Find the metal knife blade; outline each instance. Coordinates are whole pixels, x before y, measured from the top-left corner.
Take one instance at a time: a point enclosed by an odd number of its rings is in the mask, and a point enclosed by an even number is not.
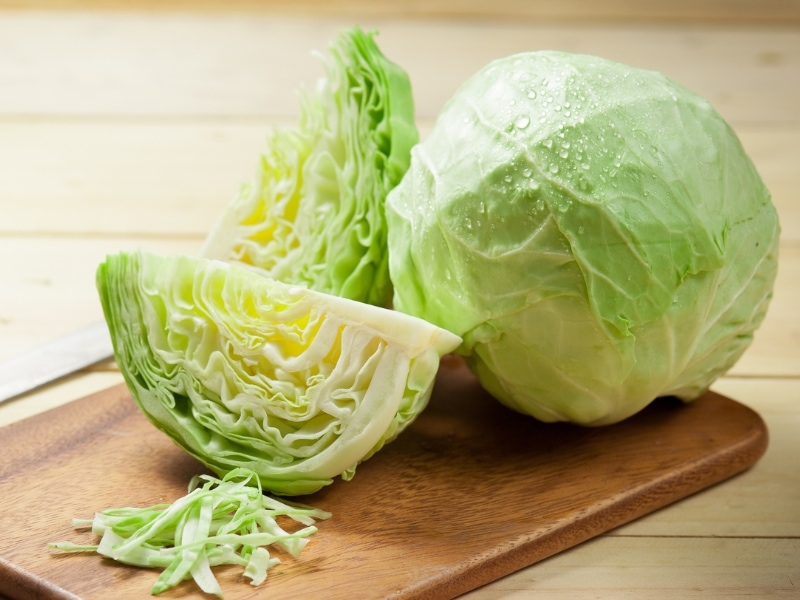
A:
[[[104,320],[87,326],[0,364],[0,403],[18,396],[81,369],[113,356],[113,349],[108,329]]]

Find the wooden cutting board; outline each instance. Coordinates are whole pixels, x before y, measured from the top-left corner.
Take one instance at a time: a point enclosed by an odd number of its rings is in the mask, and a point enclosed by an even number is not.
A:
[[[483,392],[460,361],[447,358],[440,371],[431,404],[414,425],[372,459],[362,464],[352,482],[339,481],[318,493],[298,499],[331,512],[298,560],[287,557],[258,589],[249,585],[235,566],[215,571],[227,598],[451,598],[545,558],[727,478],[751,466],[765,452],[768,436],[764,422],[754,411],[713,392],[688,405],[662,398],[633,418],[613,426],[594,428],[540,423],[507,410]],[[48,541],[94,542],[90,533],[73,531],[70,521],[110,507],[141,506],[173,500],[184,494],[191,476],[205,471],[144,419],[123,385],[93,395],[0,430],[0,593],[13,598],[146,599],[158,572],[113,563],[92,554],[58,554],[47,549]],[[204,597],[190,581],[160,597]]]

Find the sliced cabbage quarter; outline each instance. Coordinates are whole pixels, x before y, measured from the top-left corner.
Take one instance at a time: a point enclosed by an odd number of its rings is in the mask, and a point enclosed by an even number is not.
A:
[[[344,30],[330,46],[330,55],[325,61],[326,73],[312,93],[303,96],[298,127],[272,130],[253,182],[244,185],[222,214],[206,239],[201,255],[247,265],[284,282],[301,284],[316,290],[384,307],[390,303],[391,284],[388,272],[387,230],[383,207],[387,193],[400,181],[410,163],[410,149],[418,140],[410,80],[404,70],[384,57],[374,40],[374,36],[356,28]]]
[[[111,255],[97,269],[97,284],[119,367],[137,404],[153,424],[173,438],[178,445],[219,475],[241,467],[255,471],[266,490],[286,495],[308,494],[330,483],[336,475],[349,480],[357,466],[408,426],[428,403],[441,357],[461,344],[460,337],[412,316],[279,282],[232,263],[188,256],[164,256],[143,251]]]

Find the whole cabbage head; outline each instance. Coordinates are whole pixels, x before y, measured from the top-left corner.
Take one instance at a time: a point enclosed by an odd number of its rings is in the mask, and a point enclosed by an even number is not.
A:
[[[632,415],[659,396],[675,396],[687,401],[698,397],[744,353],[766,312],[776,275],[779,223],[770,195],[732,130],[709,103],[662,75],[590,56],[546,51],[518,54],[492,62],[467,80],[443,109],[427,139],[413,149],[410,169],[386,201],[395,309],[426,319],[463,337],[460,351],[486,390],[512,408],[545,421],[564,420],[584,424],[608,424]]]

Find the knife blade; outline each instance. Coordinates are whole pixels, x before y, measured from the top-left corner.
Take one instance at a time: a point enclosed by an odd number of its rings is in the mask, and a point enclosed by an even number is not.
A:
[[[77,330],[0,364],[0,403],[9,400],[76,371],[113,357],[113,349],[108,328],[103,320]]]

